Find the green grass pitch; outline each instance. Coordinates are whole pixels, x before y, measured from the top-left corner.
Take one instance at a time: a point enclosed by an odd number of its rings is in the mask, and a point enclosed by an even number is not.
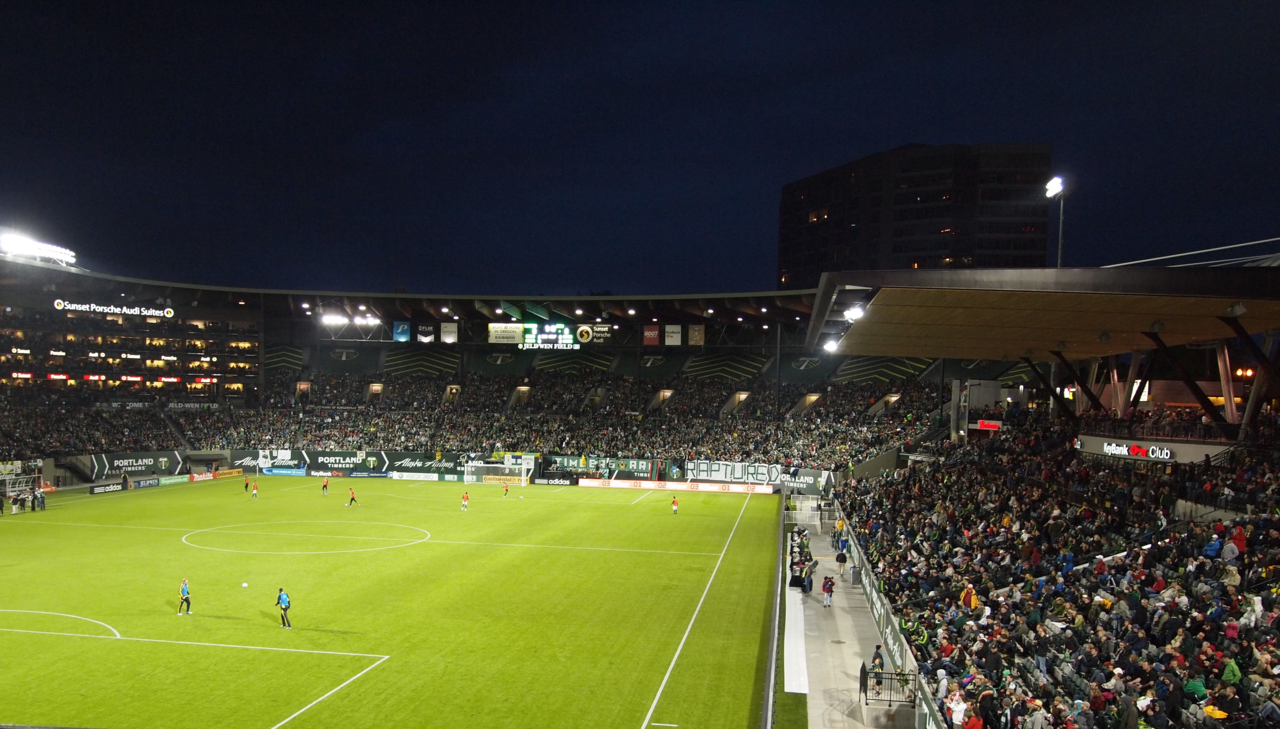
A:
[[[544,486],[514,487],[504,499],[501,486],[369,479],[332,479],[329,496],[321,496],[318,478],[260,477],[260,498],[252,501],[238,478],[92,496],[79,492],[50,494],[47,512],[0,517],[0,724],[127,729],[370,727],[641,727],[648,721],[688,729],[758,726],[768,649],[779,497],[681,493],[679,516],[672,516],[668,493]],[[274,603],[280,586],[291,595],[293,630],[282,630]],[[194,615],[176,615],[180,579],[190,579]],[[361,506],[345,508],[347,487],[354,487]],[[469,512],[460,511],[463,490],[471,491]]]

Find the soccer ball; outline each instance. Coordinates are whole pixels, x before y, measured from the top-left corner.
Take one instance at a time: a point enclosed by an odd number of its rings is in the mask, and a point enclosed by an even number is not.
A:
[[[246,582],[247,583],[242,583],[242,588],[246,588],[248,587],[248,583]]]

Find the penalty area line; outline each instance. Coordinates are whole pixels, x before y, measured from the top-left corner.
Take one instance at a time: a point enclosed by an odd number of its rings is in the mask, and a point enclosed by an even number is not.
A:
[[[389,656],[382,656],[379,660],[345,681],[336,687],[271,728],[278,729],[297,717],[356,680],[376,667],[389,658]]]
[[[751,494],[748,494],[746,499],[722,551],[710,576],[698,603],[657,692],[649,710],[642,722],[641,729],[647,728],[659,702],[684,646],[712,585],[716,575],[734,535],[750,498]],[[676,726],[674,725],[658,725],[662,726]]]

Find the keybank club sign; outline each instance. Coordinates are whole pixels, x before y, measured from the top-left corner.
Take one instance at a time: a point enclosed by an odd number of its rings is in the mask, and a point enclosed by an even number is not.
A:
[[[1202,461],[1206,456],[1212,458],[1230,446],[1230,442],[1169,442],[1128,439],[1119,439],[1114,436],[1098,436],[1081,434],[1075,441],[1075,447],[1081,453],[1163,463],[1190,463]]]
[[[1105,455],[1139,458],[1168,461],[1173,460],[1173,451],[1167,447],[1155,446],[1146,447],[1136,444],[1114,443],[1104,442],[1103,447]]]
[[[63,311],[127,315],[138,316],[170,318],[174,317],[174,310],[170,308],[159,309],[143,306],[131,306],[103,305],[95,303],[76,303],[56,298],[53,305],[56,310]]]

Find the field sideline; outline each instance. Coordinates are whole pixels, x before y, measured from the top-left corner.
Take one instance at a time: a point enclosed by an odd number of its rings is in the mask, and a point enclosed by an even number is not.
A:
[[[0,673],[6,680],[0,723],[119,729],[370,727],[751,727],[759,723],[771,605],[779,496],[680,493],[680,515],[672,516],[669,493],[516,485],[504,499],[501,486],[378,479],[331,479],[328,497],[313,478],[260,477],[256,502],[235,478],[95,496],[74,492],[49,494],[49,511],[0,518]],[[279,586],[291,594],[293,630],[282,630],[274,603]],[[191,581],[193,615],[177,616],[179,582]],[[345,508],[348,487],[355,488],[360,507]],[[469,511],[460,511],[463,490],[471,492]]]

